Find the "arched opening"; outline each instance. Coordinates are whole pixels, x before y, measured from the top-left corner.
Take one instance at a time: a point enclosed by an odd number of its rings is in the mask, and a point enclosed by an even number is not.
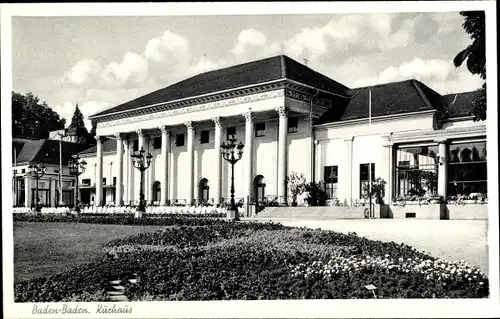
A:
[[[253,196],[256,202],[260,202],[261,201],[266,197],[265,191],[266,183],[265,185],[265,180],[263,175],[258,175],[256,176],[255,176],[253,185],[254,187],[254,196]]]
[[[161,195],[161,183],[159,181],[155,181],[153,185],[153,191],[152,198],[153,202],[160,201]]]
[[[209,201],[209,190],[208,179],[204,178],[202,178],[199,183],[199,201],[203,202],[208,201]]]

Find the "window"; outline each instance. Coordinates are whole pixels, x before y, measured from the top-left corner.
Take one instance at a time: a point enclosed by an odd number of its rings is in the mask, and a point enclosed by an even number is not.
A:
[[[437,161],[438,145],[424,145],[422,146],[400,146],[396,152],[396,190],[397,196],[423,196],[427,194],[433,194],[437,193]]]
[[[161,147],[161,137],[155,137],[153,140],[153,148],[156,149],[160,149]]]
[[[203,144],[209,143],[209,130],[204,130],[200,132],[200,143]]]
[[[113,177],[113,185],[116,185],[116,177]]]
[[[227,130],[227,137],[228,141],[230,139],[236,139],[236,127],[228,127]]]
[[[23,169],[22,168],[21,173],[25,173],[25,169]]]
[[[335,198],[337,198],[338,175],[338,166],[326,166],[325,165],[324,170],[325,192],[326,198],[330,199]]]
[[[293,133],[298,131],[298,119],[296,118],[291,118],[289,119],[288,120],[288,133]]]
[[[179,147],[184,146],[184,135],[182,132],[181,134],[177,134],[176,137],[176,141],[175,145]]]
[[[102,181],[103,185],[106,185],[106,178],[103,178],[103,183]]]
[[[82,186],[90,186],[91,182],[91,180],[89,179],[82,179]]]
[[[263,122],[261,123],[256,123],[255,126],[255,137],[260,137],[265,136],[265,123]]]
[[[485,140],[480,142],[458,143],[454,143],[449,146],[448,164],[448,196],[465,195],[469,196],[472,193],[487,193],[487,167],[486,144]]]
[[[370,169],[369,164],[365,163],[367,164],[360,164],[360,197],[366,197],[368,193],[368,192],[363,190],[364,186],[369,184],[370,177],[369,177],[371,173],[371,178],[372,182],[375,180],[375,164],[371,162],[371,171],[370,173]]]
[[[138,140],[134,140],[133,143],[133,151],[136,152],[138,151]]]

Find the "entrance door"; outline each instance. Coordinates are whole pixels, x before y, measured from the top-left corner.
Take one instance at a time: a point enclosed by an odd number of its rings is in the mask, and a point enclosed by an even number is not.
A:
[[[199,183],[199,201],[202,202],[208,202],[209,200],[209,190],[208,179],[204,178],[202,178]]]
[[[265,186],[266,186],[264,177],[261,175],[257,175],[254,179],[254,198],[256,202],[258,202],[262,201],[265,197]]]
[[[80,191],[80,200],[81,204],[85,205],[89,205],[91,201],[90,195],[90,191],[89,189],[85,189]]]

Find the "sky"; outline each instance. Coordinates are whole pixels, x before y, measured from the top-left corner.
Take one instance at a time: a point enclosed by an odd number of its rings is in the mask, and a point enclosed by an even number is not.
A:
[[[307,58],[308,66],[351,88],[416,78],[441,94],[464,92],[479,88],[483,83],[479,76],[470,74],[465,67],[455,68],[452,62],[456,54],[470,44],[471,40],[462,27],[463,18],[458,12],[428,13],[404,13],[295,15],[184,16],[86,17],[12,17],[12,47],[13,91],[21,93],[32,92],[44,101],[69,123],[77,102],[85,118],[87,127],[91,127],[88,116],[164,87],[199,73],[280,54],[284,54],[300,62]]]

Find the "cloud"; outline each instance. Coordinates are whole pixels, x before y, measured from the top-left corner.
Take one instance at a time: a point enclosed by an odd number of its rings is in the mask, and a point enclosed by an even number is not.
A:
[[[149,40],[146,45],[144,53],[145,57],[152,60],[156,62],[164,62],[169,60],[173,58],[177,59],[181,59],[185,58],[189,50],[188,42],[186,38],[167,30],[163,34],[162,36]]]
[[[137,84],[143,82],[147,78],[148,72],[148,64],[144,57],[135,53],[127,52],[124,56],[121,63],[113,62],[107,65],[101,75],[101,79],[105,85],[114,86],[121,86],[127,83]]]
[[[250,28],[251,29],[246,29],[240,32],[237,43],[235,45],[232,49],[231,52],[236,55],[241,55],[246,51],[248,47],[264,47],[267,43],[267,39],[266,35],[254,29]]]
[[[99,62],[95,60],[91,59],[86,59],[80,61],[73,66],[69,71],[65,72],[63,78],[71,84],[76,85],[87,85],[93,81],[95,77],[101,70],[101,66]]]
[[[474,76],[465,70],[455,68],[450,61],[438,59],[431,59],[425,60],[420,58],[416,58],[411,61],[403,63],[398,66],[392,66],[385,69],[374,76],[362,78],[355,82],[355,86],[364,86],[380,84],[391,82],[401,81],[409,79],[415,79],[424,83],[442,94],[452,92],[456,92],[474,90],[478,88],[482,85],[482,81],[479,76]]]

